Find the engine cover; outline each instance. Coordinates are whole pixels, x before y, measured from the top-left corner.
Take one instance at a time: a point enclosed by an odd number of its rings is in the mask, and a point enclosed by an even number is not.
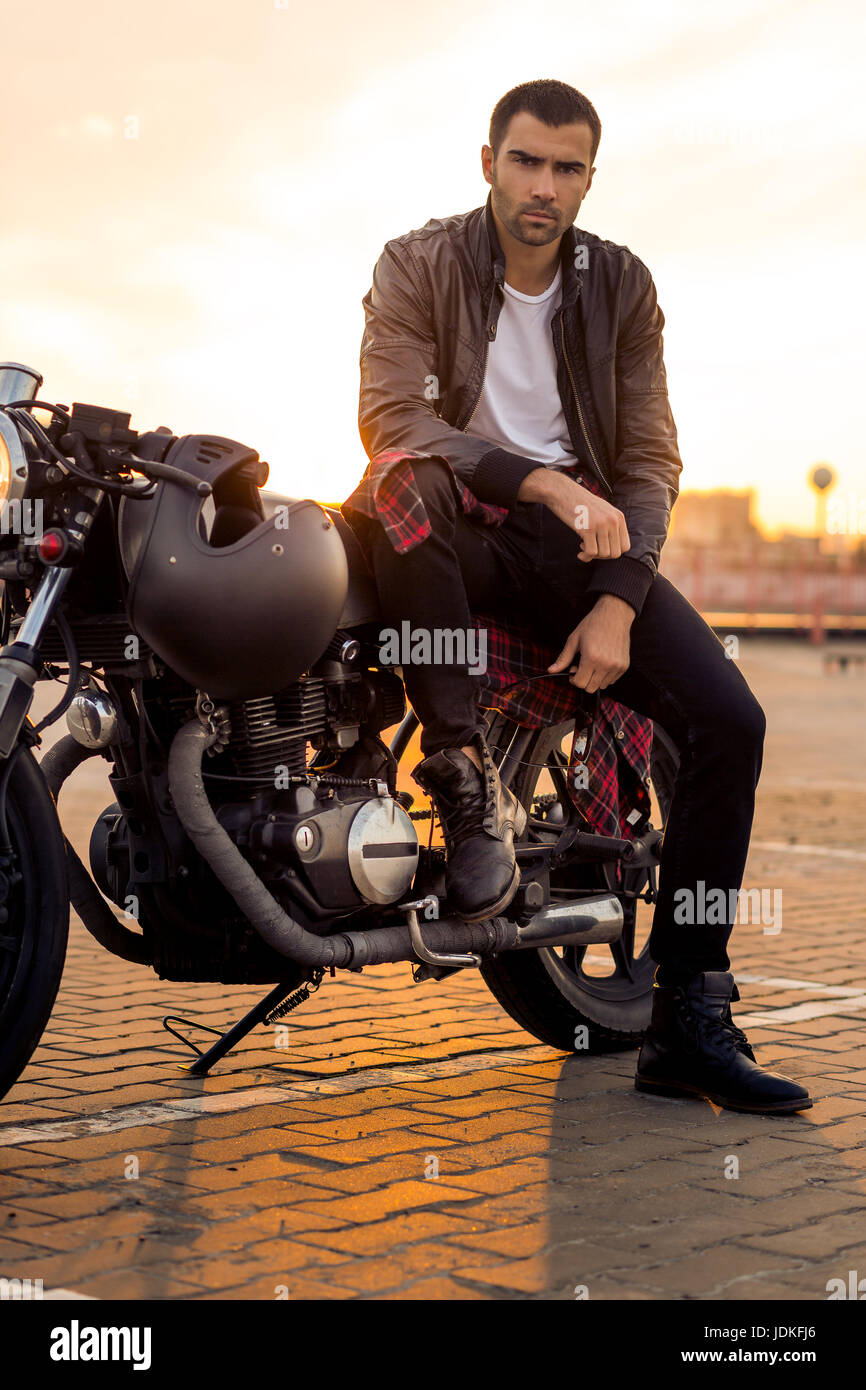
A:
[[[254,819],[248,830],[248,842],[256,869],[266,881],[288,865],[325,911],[348,910],[367,904],[388,905],[406,895],[416,874],[419,858],[419,843],[413,822],[404,809],[390,794],[341,798],[334,790],[320,786],[316,794],[306,786],[283,794],[267,816]]]
[[[414,824],[405,811],[392,797],[388,796],[364,803],[356,813],[351,823],[348,842],[348,862],[353,881],[364,899],[370,903],[381,904],[393,903],[406,893],[415,875],[419,856],[419,846]]]

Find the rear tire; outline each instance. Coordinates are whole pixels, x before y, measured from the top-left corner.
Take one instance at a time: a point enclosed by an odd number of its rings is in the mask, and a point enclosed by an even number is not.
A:
[[[586,972],[587,948],[549,948],[508,952],[483,962],[479,972],[498,1001],[512,1018],[541,1041],[564,1051],[603,1052],[637,1047],[650,1021],[654,964],[646,945],[635,955],[635,916],[638,900],[619,894],[626,918],[621,938],[608,946],[592,946],[591,953],[610,952],[614,969],[607,977]],[[503,778],[529,812],[545,766],[561,803],[566,795],[561,744],[574,728],[573,720],[538,730],[533,736],[520,763]],[[655,828],[663,828],[669,810],[678,763],[676,747],[657,723],[654,727],[650,776],[658,814]],[[551,887],[568,889],[575,898],[588,890],[616,892],[618,886],[607,870],[614,867],[583,862],[578,852],[571,862],[551,874]],[[514,722],[496,714],[489,724],[488,743],[495,761],[500,763],[515,730]],[[622,888],[641,894],[651,885],[647,869],[625,872]],[[530,823],[521,842],[539,835]]]
[[[48,1022],[62,976],[69,928],[69,905],[65,844],[53,797],[29,748],[16,750],[5,802],[9,838],[15,857],[11,873],[21,875],[10,884],[5,906],[8,917],[0,923],[0,1099],[13,1086],[32,1056]]]

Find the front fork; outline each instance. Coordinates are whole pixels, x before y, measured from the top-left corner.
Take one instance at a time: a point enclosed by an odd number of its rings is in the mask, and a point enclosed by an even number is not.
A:
[[[0,934],[8,916],[7,899],[10,890],[21,878],[10,840],[6,814],[7,790],[16,760],[26,746],[38,740],[38,735],[22,733],[33,696],[41,665],[38,648],[44,633],[50,623],[71,575],[71,569],[50,569],[43,576],[19,630],[16,641],[0,650],[0,810]]]
[[[31,704],[41,665],[38,648],[72,574],[72,568],[51,568],[43,576],[14,642],[0,650],[0,759],[6,760],[15,748]]]
[[[66,560],[46,569],[17,634],[16,641],[0,650],[0,760],[8,758],[15,747],[33,698],[34,687],[40,671],[39,645],[54,616],[77,562],[84,552],[84,547],[105,491],[99,486],[81,488],[78,498],[78,506],[65,528]]]

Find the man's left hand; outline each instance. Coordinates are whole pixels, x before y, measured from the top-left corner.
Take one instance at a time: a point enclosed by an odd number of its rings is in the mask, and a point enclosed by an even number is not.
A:
[[[547,669],[552,673],[571,667],[570,682],[588,693],[593,693],[610,685],[626,672],[630,662],[630,628],[636,613],[628,603],[614,595],[602,594],[590,612],[569,635],[559,656]],[[579,664],[573,665],[575,655],[579,655]]]

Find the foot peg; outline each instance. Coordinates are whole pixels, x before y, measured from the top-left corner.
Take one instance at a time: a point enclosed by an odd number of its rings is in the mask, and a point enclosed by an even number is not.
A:
[[[438,908],[438,899],[434,894],[424,898],[400,904],[400,909],[407,911],[411,944],[418,959],[426,964],[451,968],[471,966],[480,967],[481,957],[474,953],[464,954],[445,954],[429,951],[424,942],[417,913],[432,903]]]

